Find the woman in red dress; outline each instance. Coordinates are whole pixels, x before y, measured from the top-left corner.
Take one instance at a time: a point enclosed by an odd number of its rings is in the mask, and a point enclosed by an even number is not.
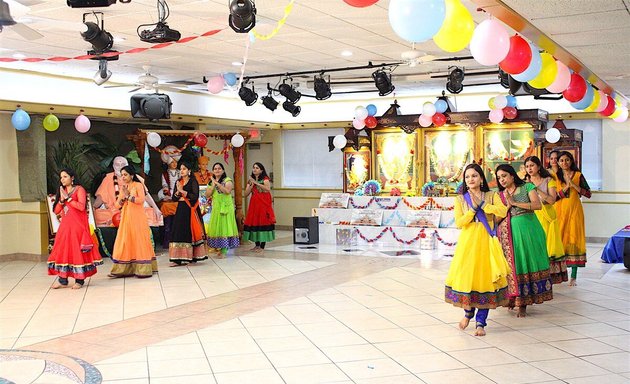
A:
[[[257,161],[253,166],[253,170],[246,187],[245,196],[252,194],[244,224],[243,239],[252,241],[256,244],[252,251],[257,252],[263,252],[265,247],[266,243],[275,239],[275,215],[273,210],[270,180],[263,165]]]
[[[68,277],[76,279],[72,289],[81,289],[86,279],[97,272],[96,266],[103,264],[102,259],[98,251],[98,244],[94,244],[89,229],[87,207],[87,194],[85,190],[80,184],[73,170],[63,168],[60,172],[60,186],[56,194],[53,210],[55,214],[60,215],[60,225],[56,235],[54,245],[48,260],[48,275],[58,275],[58,281],[53,284],[52,289],[64,288],[68,287]]]

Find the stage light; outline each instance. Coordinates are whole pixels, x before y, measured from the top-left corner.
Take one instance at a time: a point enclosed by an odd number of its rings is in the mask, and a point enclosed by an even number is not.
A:
[[[290,102],[294,104],[299,101],[301,97],[301,93],[295,90],[291,85],[284,83],[282,83],[278,88],[279,94],[287,98]]]
[[[462,83],[464,79],[465,75],[464,71],[461,68],[455,67],[449,72],[448,79],[446,86],[446,89],[450,92],[454,94],[461,93],[463,89],[463,85]]]
[[[331,89],[329,82],[324,78],[323,74],[318,77],[314,77],[314,84],[315,98],[318,100],[325,100],[331,97],[332,94]]]
[[[239,90],[238,94],[239,94],[240,99],[245,102],[246,106],[251,106],[255,104],[258,98],[258,94],[255,91],[253,86],[253,84],[251,89],[246,87],[244,83]]]
[[[95,74],[93,78],[93,81],[99,86],[109,80],[112,75],[111,71],[107,69],[107,61],[103,59],[102,59],[100,60],[99,61],[99,68]]]
[[[255,27],[256,21],[256,8],[253,0],[230,0],[229,7],[230,14],[228,19],[229,25],[236,33],[246,33]]]
[[[85,41],[91,44],[95,53],[102,53],[112,48],[113,44],[113,36],[97,24],[93,22],[87,22],[83,21],[86,28],[84,32],[81,32],[81,35]]]
[[[499,75],[498,77],[500,81],[500,85],[505,88],[508,89],[510,88],[510,75],[501,69],[499,69]]]
[[[288,100],[285,100],[283,104],[283,109],[288,112],[294,117],[296,117],[300,114],[301,110],[301,107],[296,105]]]
[[[372,74],[372,78],[374,79],[375,85],[379,92],[379,96],[385,96],[389,94],[394,91],[395,87],[392,83],[390,77],[383,69],[379,69]]]
[[[267,96],[262,97],[262,104],[268,109],[273,112],[277,108],[278,104],[278,100],[277,102],[272,96],[271,90],[270,90]]]

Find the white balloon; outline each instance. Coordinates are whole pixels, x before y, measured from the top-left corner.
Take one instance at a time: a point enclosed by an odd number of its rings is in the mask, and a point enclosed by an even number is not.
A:
[[[343,135],[336,135],[333,140],[333,146],[334,144],[335,148],[342,149],[346,146],[347,142],[347,140],[345,136]]]
[[[240,133],[236,133],[231,139],[231,143],[233,147],[238,148],[244,145],[244,139],[243,137]]]
[[[545,133],[545,139],[550,143],[556,143],[560,140],[561,136],[561,135],[560,131],[556,128],[552,128],[554,127],[548,129]]]
[[[496,95],[494,99],[494,103],[495,109],[502,109],[506,107],[507,105],[507,99],[505,95]]]
[[[361,121],[368,117],[369,113],[367,109],[366,108],[362,106],[359,106],[355,108],[355,115],[356,119]]]
[[[147,135],[147,144],[152,147],[158,147],[161,143],[161,137],[158,133],[154,132],[149,132]]]
[[[428,116],[428,117],[432,117],[436,112],[436,108],[434,104],[431,102],[425,102],[423,105],[423,113],[421,114]]]
[[[622,111],[620,115],[613,119],[613,121],[620,123],[621,123],[625,122],[628,118],[629,112],[627,107],[623,106],[621,107]]]

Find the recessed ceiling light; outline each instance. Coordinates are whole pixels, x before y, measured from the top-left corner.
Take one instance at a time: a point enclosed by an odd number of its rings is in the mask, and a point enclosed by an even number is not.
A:
[[[341,55],[345,57],[348,57],[353,55],[353,52],[348,50],[345,50],[341,52]]]
[[[231,63],[233,64],[231,65],[236,66],[241,66],[244,64],[241,62],[235,61]]]
[[[26,58],[26,55],[20,53],[16,53],[12,55],[13,58],[18,59],[22,59]]]

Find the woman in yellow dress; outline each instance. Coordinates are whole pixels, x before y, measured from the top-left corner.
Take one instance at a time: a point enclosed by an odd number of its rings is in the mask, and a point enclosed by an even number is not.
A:
[[[495,192],[490,191],[482,169],[478,164],[469,164],[464,171],[464,184],[462,195],[457,197],[455,205],[455,225],[462,229],[457,244],[452,262],[445,283],[445,301],[464,309],[465,315],[459,324],[460,329],[465,329],[477,311],[475,336],[484,336],[487,316],[490,310],[508,304],[507,289],[507,276],[510,270],[495,232],[495,218],[506,217],[507,208]]]
[[[569,282],[569,286],[575,286],[577,277],[577,268],[586,266],[586,243],[584,214],[582,204],[580,198],[583,196],[587,198],[591,198],[591,193],[590,188],[586,180],[575,163],[573,155],[570,152],[564,151],[560,154],[558,162],[560,168],[557,174],[558,182],[560,187],[558,191],[558,199],[555,205],[560,226],[560,231],[564,247],[567,266],[572,268],[571,275]]]
[[[550,265],[550,276],[553,284],[559,284],[564,281],[568,281],[567,267],[564,258],[564,250],[558,221],[556,211],[553,204],[556,202],[556,180],[548,171],[543,168],[541,160],[536,156],[531,156],[525,159],[525,168],[527,172],[526,180],[534,184],[536,193],[537,193],[542,203],[542,209],[534,211],[546,235],[546,242]]]

